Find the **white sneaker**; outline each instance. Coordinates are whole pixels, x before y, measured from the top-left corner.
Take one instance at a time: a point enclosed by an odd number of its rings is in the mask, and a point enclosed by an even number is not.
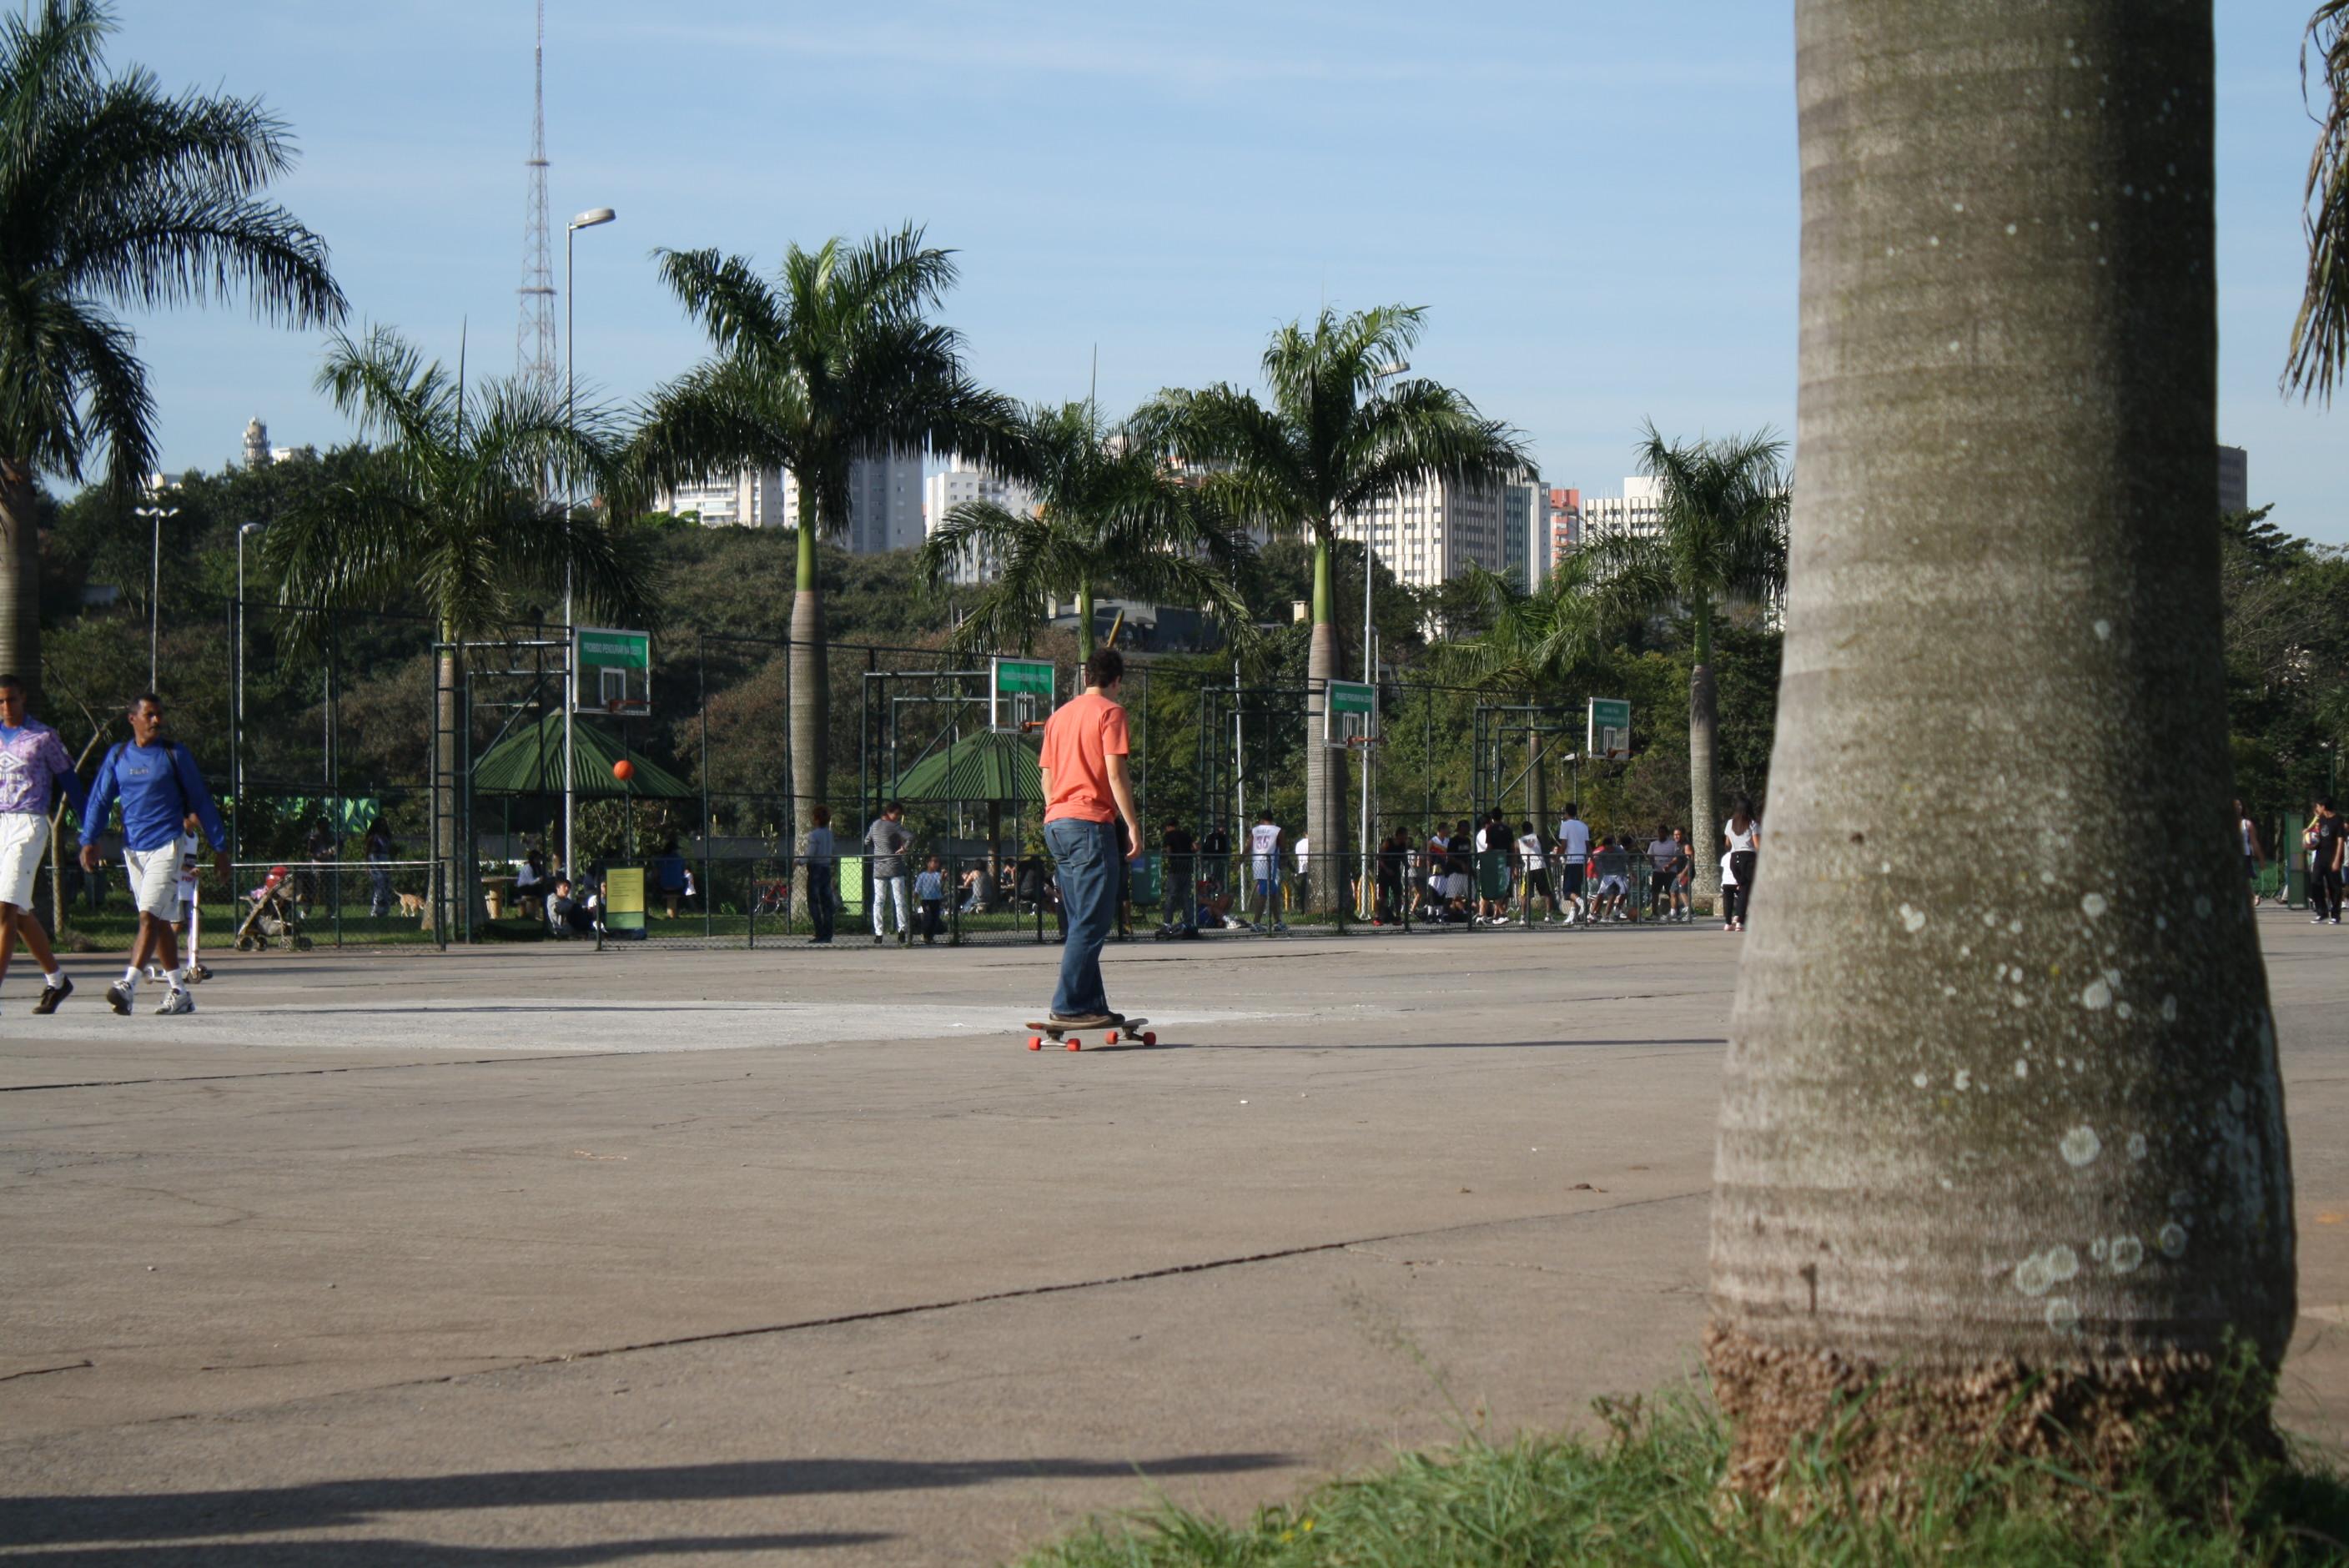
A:
[[[164,1001],[155,1008],[157,1016],[170,1016],[191,1014],[195,1009],[191,995],[185,988],[174,988],[169,991]]]

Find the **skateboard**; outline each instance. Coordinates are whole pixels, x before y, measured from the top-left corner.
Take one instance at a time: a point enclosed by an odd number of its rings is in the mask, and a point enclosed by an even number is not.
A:
[[[1026,1041],[1029,1050],[1040,1050],[1046,1037],[1059,1045],[1065,1039],[1065,1049],[1077,1052],[1082,1048],[1080,1032],[1046,1022],[1030,1020],[1024,1026],[1034,1032]],[[1102,1042],[1105,1046],[1115,1046],[1122,1040],[1144,1046],[1155,1046],[1157,1034],[1145,1028],[1148,1019],[1132,1016],[1121,1026],[1105,1029]]]

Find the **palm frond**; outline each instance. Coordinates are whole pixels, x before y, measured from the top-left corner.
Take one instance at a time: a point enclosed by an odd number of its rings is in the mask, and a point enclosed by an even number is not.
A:
[[[2326,402],[2349,362],[2349,0],[2323,0],[2307,24],[2301,56],[2303,102],[2308,97],[2310,56],[2313,50],[2319,63],[2319,135],[2310,160],[2303,191],[2303,222],[2309,243],[2308,273],[2302,299],[2292,327],[2282,378],[2283,390]]]
[[[743,255],[723,255],[714,249],[686,251],[657,249],[653,253],[657,273],[682,304],[688,318],[703,327],[713,346],[722,354],[740,349],[755,356],[765,353],[787,335],[788,309]]]

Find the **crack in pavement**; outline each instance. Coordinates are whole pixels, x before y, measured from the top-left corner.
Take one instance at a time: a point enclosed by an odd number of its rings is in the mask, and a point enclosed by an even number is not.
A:
[[[463,1058],[302,1068],[267,1069],[248,1072],[0,1086],[0,1094],[50,1090],[204,1082],[285,1077],[318,1076],[400,1070],[420,1068],[443,1068],[566,1061],[663,1054],[658,1052],[584,1051],[530,1056],[505,1055],[488,1058]]]
[[[1710,1185],[1692,1191],[1595,1207],[1469,1222],[1422,1229],[1271,1249],[1257,1253],[1172,1264],[1115,1275],[973,1294],[967,1296],[865,1310],[521,1358],[503,1365],[335,1390],[285,1403],[308,1403],[361,1394],[453,1384],[469,1377],[614,1358],[638,1353],[770,1336],[944,1312],[967,1307],[1134,1284],[1496,1228],[1608,1215],[1712,1196]],[[103,1430],[205,1418],[243,1418],[266,1406],[227,1411],[186,1412],[108,1425]]]

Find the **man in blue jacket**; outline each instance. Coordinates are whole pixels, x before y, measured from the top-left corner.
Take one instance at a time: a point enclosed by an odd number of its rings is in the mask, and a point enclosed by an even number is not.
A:
[[[107,1000],[117,1015],[130,1015],[140,974],[150,954],[159,954],[171,992],[156,1012],[172,1016],[194,1011],[172,928],[179,913],[180,840],[185,817],[194,814],[215,849],[215,873],[224,888],[230,877],[225,830],[189,748],[163,738],[163,712],[159,696],[150,692],[138,698],[128,712],[132,740],[116,745],[107,755],[89,792],[81,857],[85,872],[96,871],[97,852],[93,841],[106,829],[118,799],[121,808],[125,862],[139,918],[138,940],[124,976],[107,990]]]

